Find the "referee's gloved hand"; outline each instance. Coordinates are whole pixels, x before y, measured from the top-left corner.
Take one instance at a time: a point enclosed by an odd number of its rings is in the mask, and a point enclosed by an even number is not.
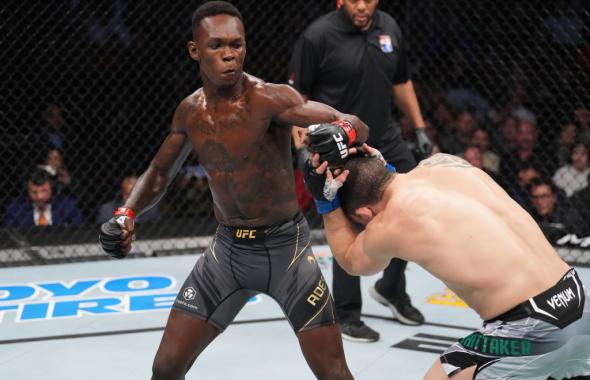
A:
[[[338,194],[338,190],[343,184],[349,174],[348,170],[342,171],[335,179],[332,173],[328,168],[328,162],[326,161],[319,165],[320,156],[315,152],[310,160],[307,160],[304,169],[304,181],[308,190],[314,198],[316,204],[316,208],[319,214],[323,214],[331,212],[340,207],[340,200]]]
[[[417,128],[416,131],[416,139],[417,147],[420,153],[425,159],[431,155],[433,149],[433,145],[426,133],[426,128]]]
[[[331,123],[323,123],[309,126],[308,135],[309,147],[311,151],[319,154],[321,162],[327,161],[332,166],[342,166],[348,156],[348,148],[355,143],[357,135],[356,131],[350,122],[343,120],[338,120]]]
[[[131,244],[134,239],[134,226],[135,214],[130,208],[118,208],[115,212],[113,217],[106,222],[102,224],[99,233],[99,242],[103,250],[109,255],[115,258],[120,259],[127,256],[131,248]]]

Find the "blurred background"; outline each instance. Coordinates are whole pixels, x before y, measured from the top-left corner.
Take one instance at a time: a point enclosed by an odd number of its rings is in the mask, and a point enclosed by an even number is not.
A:
[[[200,86],[199,70],[186,51],[186,43],[191,37],[191,15],[201,1],[89,0],[3,1],[0,7],[0,78],[3,89],[0,94],[0,266],[9,266],[105,259],[97,244],[97,229],[124,200],[137,177],[146,167],[168,130],[177,103]],[[590,143],[590,2],[581,0],[541,2],[536,1],[470,0],[382,0],[379,8],[396,17],[408,42],[413,79],[430,134],[439,151],[459,155],[488,172],[503,188],[533,216],[567,261],[581,265],[590,263],[590,213],[590,200],[588,147]],[[206,176],[196,157],[190,157],[159,206],[139,218],[134,257],[195,253],[205,246],[216,227]],[[245,70],[269,82],[287,83],[287,65],[297,36],[316,18],[334,9],[334,0],[302,1],[232,0],[243,14],[247,35],[248,52]],[[39,224],[23,217],[23,204],[50,200],[65,214]],[[322,227],[302,186],[298,186],[300,205],[314,228]],[[411,124],[397,111],[399,125],[411,148],[415,138]],[[52,181],[49,190],[40,188],[46,176]]]

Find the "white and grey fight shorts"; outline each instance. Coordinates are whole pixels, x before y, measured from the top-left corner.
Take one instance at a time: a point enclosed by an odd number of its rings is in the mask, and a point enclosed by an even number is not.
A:
[[[440,358],[444,370],[450,377],[469,367],[476,366],[474,379],[481,380],[536,379],[540,380],[553,379],[590,379],[590,297],[584,288],[575,270],[571,268],[559,282],[549,289],[495,318],[485,321],[479,330],[461,339],[442,354]]]

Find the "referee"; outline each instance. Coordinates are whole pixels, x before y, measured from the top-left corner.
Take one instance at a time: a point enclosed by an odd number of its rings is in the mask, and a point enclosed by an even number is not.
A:
[[[289,67],[289,84],[309,99],[326,103],[343,112],[359,116],[370,128],[368,144],[380,150],[387,161],[395,166],[400,173],[408,172],[416,166],[416,160],[401,137],[401,133],[393,118],[392,107],[394,101],[411,120],[416,129],[418,148],[423,156],[428,156],[433,148],[425,132],[425,126],[410,76],[406,46],[399,25],[390,15],[377,9],[378,0],[342,0],[339,8],[323,16],[311,24],[297,40]],[[344,339],[371,343],[379,339],[379,334],[361,322],[362,301],[359,277],[348,275],[334,260],[333,265],[333,293]],[[424,317],[412,304],[406,292],[405,269],[408,262],[394,258],[370,291],[371,296],[391,310],[398,321],[405,324],[418,325],[424,323]]]

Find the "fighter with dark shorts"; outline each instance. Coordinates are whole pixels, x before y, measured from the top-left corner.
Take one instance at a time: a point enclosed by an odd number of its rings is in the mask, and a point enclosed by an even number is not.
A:
[[[303,353],[315,376],[321,379],[353,379],[344,357],[339,325],[335,323],[332,299],[309,247],[309,233],[307,223],[301,216],[296,198],[291,151],[291,130],[293,125],[306,127],[317,123],[326,131],[322,149],[336,155],[346,153],[348,146],[366,141],[369,129],[358,117],[342,113],[321,103],[306,100],[290,86],[267,83],[242,71],[246,50],[244,26],[240,12],[228,2],[213,1],[202,4],[193,15],[193,40],[186,45],[191,58],[199,63],[199,72],[204,86],[181,101],[174,114],[171,129],[146,171],[140,177],[124,206],[115,212],[115,216],[101,227],[100,242],[105,252],[120,259],[129,253],[134,234],[134,214],[146,211],[160,199],[191,151],[197,155],[207,174],[219,227],[210,246],[199,260],[180,291],[170,314],[153,366],[153,379],[182,379],[198,356],[232,320],[249,298],[259,292],[270,295],[280,304],[297,334]]]
[[[333,301],[319,267],[311,250],[309,230],[306,220],[300,212],[292,220],[276,226],[260,228],[219,226],[212,242],[183,285],[173,307],[206,320],[220,330],[224,330],[250,298],[259,293],[265,293],[277,301],[287,316],[294,331],[298,332],[336,323]]]

